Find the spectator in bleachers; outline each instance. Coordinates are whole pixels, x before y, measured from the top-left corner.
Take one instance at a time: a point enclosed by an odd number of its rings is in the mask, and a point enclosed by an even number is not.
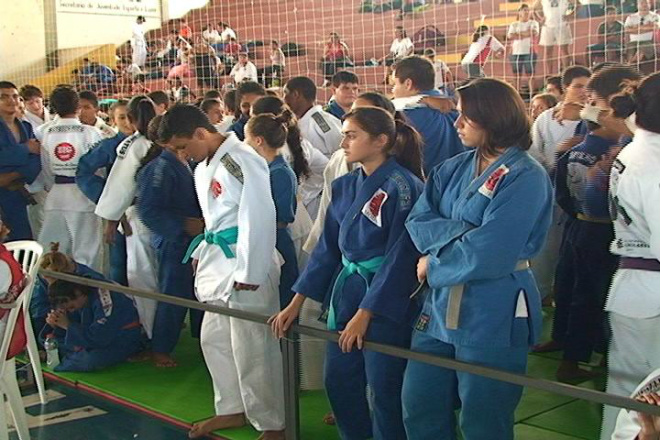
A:
[[[534,96],[531,100],[530,105],[530,116],[533,123],[536,120],[540,114],[549,109],[554,107],[558,104],[558,100],[555,95],[548,93],[543,93]]]
[[[132,63],[140,67],[145,65],[147,54],[147,44],[143,24],[146,21],[144,16],[138,16],[132,30],[131,44],[132,50]]]
[[[246,81],[252,81],[257,82],[258,80],[257,68],[249,59],[247,52],[241,52],[238,58],[238,62],[232,69],[229,76],[233,79],[236,84]]]
[[[211,89],[219,88],[219,72],[223,69],[221,61],[216,55],[215,50],[207,42],[202,41],[194,46],[193,56],[192,58],[197,84],[202,90]]]
[[[181,18],[181,19],[179,31],[180,36],[188,41],[191,41],[193,34],[191,27],[189,26],[186,18]]]
[[[51,117],[49,110],[44,104],[44,96],[42,90],[33,85],[26,85],[21,88],[19,93],[25,103],[25,118],[31,125],[33,129],[34,129],[46,122],[50,121]]]
[[[430,48],[426,48],[424,51],[424,55],[433,65],[435,73],[435,88],[444,94],[450,95],[454,80],[451,71],[444,61],[436,57],[436,53],[434,49]]]
[[[329,40],[325,47],[322,62],[322,66],[324,77],[324,82],[321,87],[326,87],[330,85],[332,78],[338,69],[341,69],[352,66],[353,64],[350,58],[349,46],[344,42],[336,32],[330,32]]]
[[[564,91],[562,83],[562,78],[559,76],[551,76],[546,78],[544,89],[545,93],[548,93],[555,96],[559,102],[562,100],[564,95]]]
[[[537,19],[542,25],[541,34],[539,43],[544,49],[544,64],[546,73],[564,69],[571,65],[571,57],[569,53],[569,45],[573,43],[573,38],[570,26],[567,20],[572,16],[571,8],[575,8],[575,0],[536,0],[533,9]],[[553,66],[555,47],[559,45],[559,64],[558,69],[554,70]]]
[[[599,26],[597,31],[598,37],[598,43],[587,46],[587,65],[592,68],[596,57],[602,57],[607,61],[610,53],[614,52],[616,61],[621,61],[621,53],[624,43],[624,26],[622,22],[617,19],[618,14],[615,6],[608,6],[606,9],[606,18]]]
[[[239,55],[243,50],[242,46],[238,42],[235,37],[230,37],[230,40],[224,44],[223,51],[223,55],[221,59],[224,63],[227,69],[231,70],[236,63],[237,59]]]
[[[485,76],[483,67],[493,52],[496,58],[501,58],[504,54],[505,48],[499,40],[490,33],[489,27],[485,25],[481,25],[475,31],[472,37],[472,42],[467,52],[463,58],[461,64],[465,72],[471,79]]]
[[[221,39],[225,44],[229,43],[232,39],[237,41],[237,35],[235,31],[229,26],[229,24],[222,22],[221,21],[218,25],[221,33],[220,34]]]
[[[202,28],[202,37],[208,44],[213,45],[221,44],[222,40],[220,34],[217,30],[213,24],[209,24]]]
[[[144,74],[137,75],[133,84],[132,91],[133,95],[143,94],[147,94],[152,91],[146,86],[146,75]]]
[[[82,124],[94,127],[101,133],[104,138],[110,138],[116,135],[116,130],[109,126],[99,115],[99,107],[98,98],[95,93],[88,91],[82,91],[79,95],[79,119]]]
[[[188,86],[184,84],[181,78],[177,76],[168,79],[168,83],[170,87],[169,91],[173,101],[177,102],[188,102],[195,99],[195,94],[190,90]]]
[[[577,10],[576,18],[581,19],[586,19],[594,17],[599,17],[604,15],[605,11],[605,0],[579,0],[579,7]]]
[[[457,115],[455,111],[444,113],[426,105],[421,101],[426,97],[441,97],[441,93],[433,88],[435,83],[435,76],[432,64],[427,59],[417,56],[412,56],[403,59],[394,66],[393,79],[394,85],[392,91],[396,109],[402,111],[412,125],[422,136],[424,141],[423,162],[424,173],[428,176],[434,167],[459,153],[465,150],[454,125]]]
[[[167,93],[161,90],[157,90],[152,92],[147,95],[153,102],[155,109],[157,115],[161,115],[165,113],[168,109],[170,105],[170,99]]]
[[[259,78],[265,87],[280,87],[282,83],[281,81],[286,63],[286,59],[278,41],[273,39],[270,43],[270,52],[269,50],[270,65],[257,70]]]
[[[534,88],[534,76],[537,58],[534,41],[539,34],[540,28],[538,22],[530,18],[530,7],[526,4],[521,4],[518,10],[518,20],[510,25],[507,32],[507,38],[512,41],[511,46],[511,54],[510,59],[512,66],[513,72],[516,77],[516,88],[520,93],[521,87],[521,80],[524,74],[528,75],[528,88],[530,96],[533,92]]]
[[[408,36],[403,26],[395,26],[394,39],[390,47],[389,52],[378,60],[378,64],[383,64],[387,66],[391,66],[406,57],[414,54],[414,45],[412,41]],[[390,75],[392,70],[387,68],[383,84],[388,84]]]
[[[650,10],[649,0],[638,0],[638,12],[627,17],[624,24],[626,33],[630,36],[627,45],[627,59],[630,64],[637,64],[644,61],[653,60],[656,58],[656,49],[654,41],[654,37],[660,23],[660,16]]]
[[[221,123],[223,119],[223,107],[222,102],[218,99],[204,99],[200,105],[201,110],[208,116],[209,120],[213,125],[217,127]]]
[[[350,110],[359,93],[359,79],[357,75],[352,72],[346,71],[339,71],[332,77],[332,88],[333,96],[329,103],[323,109],[338,119],[342,120],[343,116]]]
[[[250,116],[251,107],[254,102],[261,97],[266,95],[265,87],[255,81],[250,81],[248,80],[237,83],[236,96],[236,100],[237,106],[235,114],[235,120],[229,128],[228,131],[233,131],[242,142],[244,139],[244,129]]]

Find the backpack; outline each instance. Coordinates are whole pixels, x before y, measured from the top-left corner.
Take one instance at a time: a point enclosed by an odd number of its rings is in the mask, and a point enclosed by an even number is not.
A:
[[[413,43],[416,51],[422,51],[427,48],[435,48],[439,46],[446,46],[446,37],[435,25],[427,25],[418,30],[413,36]]]
[[[286,57],[291,57],[302,56],[306,54],[306,51],[303,45],[291,42],[289,42],[282,45],[281,49]]]

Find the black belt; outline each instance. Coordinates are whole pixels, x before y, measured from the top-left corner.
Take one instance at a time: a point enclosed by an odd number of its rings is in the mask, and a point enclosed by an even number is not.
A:
[[[660,272],[660,261],[653,259],[638,258],[622,257],[619,265],[620,269],[645,270],[647,271]]]
[[[76,183],[76,178],[71,176],[67,176],[55,175],[55,183],[58,184],[72,184]]]

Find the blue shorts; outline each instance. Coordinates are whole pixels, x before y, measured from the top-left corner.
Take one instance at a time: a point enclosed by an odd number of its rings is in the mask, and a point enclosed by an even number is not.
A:
[[[534,74],[537,57],[536,53],[530,53],[532,54],[511,55],[510,60],[512,64],[512,70],[515,75],[519,75],[525,73],[529,75]]]

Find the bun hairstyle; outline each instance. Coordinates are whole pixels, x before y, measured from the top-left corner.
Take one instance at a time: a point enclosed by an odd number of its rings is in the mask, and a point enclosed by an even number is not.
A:
[[[246,127],[253,135],[262,136],[256,132],[249,129],[250,124],[255,117],[263,114],[278,115],[278,119],[286,129],[286,143],[292,155],[292,167],[298,179],[299,180],[307,178],[311,175],[311,170],[308,162],[302,147],[302,136],[295,116],[288,106],[279,97],[271,96],[266,96],[259,99],[253,104],[251,109],[253,116],[248,123],[248,127]],[[266,141],[271,147],[278,148],[272,144],[263,136]]]
[[[63,253],[59,252],[59,242],[54,242],[50,244],[50,252],[43,255],[40,264],[40,268],[57,272],[71,273],[75,271],[75,264],[72,259]]]
[[[396,158],[399,163],[421,179],[424,179],[422,168],[422,149],[423,141],[420,135],[415,129],[405,122],[401,120],[395,120],[392,114],[381,108],[377,107],[360,107],[350,111],[344,117],[345,121],[352,119],[366,132],[373,137],[384,135],[389,139],[385,149],[387,154]]]
[[[660,73],[656,73],[647,77],[639,83],[635,82],[628,82],[621,93],[611,98],[610,105],[613,108],[615,116],[621,118],[627,118],[635,112],[635,121],[637,126],[643,129],[660,134],[660,96]]]
[[[150,122],[156,115],[155,105],[149,97],[145,95],[135,95],[130,101],[128,105],[128,118],[135,127],[138,132],[144,136],[148,136],[148,127]]]

